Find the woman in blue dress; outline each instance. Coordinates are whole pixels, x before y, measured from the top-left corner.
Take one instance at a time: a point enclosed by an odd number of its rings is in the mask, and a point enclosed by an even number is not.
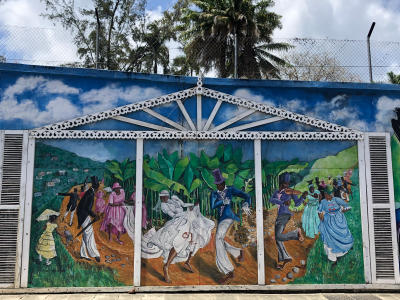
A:
[[[353,237],[348,227],[347,221],[344,213],[352,208],[342,199],[325,193],[325,198],[321,202],[318,209],[318,213],[321,221],[319,226],[320,236],[324,244],[324,250],[329,260],[333,262],[332,266],[336,266],[338,258],[344,256],[352,247],[354,243]]]
[[[313,182],[313,180],[308,181],[309,190],[307,198],[309,199],[304,209],[302,216],[302,227],[305,232],[307,237],[314,238],[315,235],[318,235],[319,229],[320,220],[318,214],[318,207],[321,199],[322,199],[320,191],[315,189]]]

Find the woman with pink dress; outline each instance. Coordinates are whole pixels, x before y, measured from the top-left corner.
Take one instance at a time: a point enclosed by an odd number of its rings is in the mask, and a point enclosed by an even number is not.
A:
[[[101,220],[102,219],[104,219],[104,215],[105,209],[106,207],[105,202],[103,198],[104,194],[102,190],[100,190],[94,195],[97,197],[96,202],[95,211],[98,217],[100,213]]]
[[[147,229],[147,208],[145,204],[145,197],[146,196],[142,195],[142,222],[141,224],[142,228]],[[135,204],[136,196],[136,192],[133,192],[130,198],[130,201],[125,201],[125,203],[132,205],[133,205],[133,215],[135,215],[136,206]],[[136,186],[133,187],[136,188]]]
[[[112,190],[114,190],[109,196],[109,201],[106,207],[105,212],[105,217],[103,222],[102,222],[100,230],[108,232],[109,238],[111,242],[113,233],[117,235],[116,241],[122,245],[125,244],[120,240],[121,234],[125,233],[125,229],[123,225],[125,214],[124,204],[125,198],[125,193],[121,186],[117,182],[113,184]]]

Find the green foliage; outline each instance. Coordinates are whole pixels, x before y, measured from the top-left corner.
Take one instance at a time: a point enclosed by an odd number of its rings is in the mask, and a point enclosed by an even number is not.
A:
[[[394,72],[393,71],[389,71],[391,72],[387,73],[389,81],[392,84],[400,84],[400,74],[398,75],[394,74]]]
[[[313,247],[310,251],[307,258],[307,269],[306,273],[303,277],[294,279],[290,284],[365,284],[363,254],[363,243],[361,225],[361,219],[360,196],[358,187],[353,187],[352,191],[353,193],[351,201],[349,203],[353,209],[345,213],[349,229],[353,236],[354,240],[353,248],[343,257],[339,259],[336,267],[331,267],[332,262],[328,260],[324,250],[324,245],[320,238],[315,243]],[[355,168],[351,180],[358,186],[359,170]]]
[[[58,212],[60,209],[62,198],[58,197],[54,197],[44,205],[32,216],[30,246],[28,287],[107,287],[124,286],[124,284],[117,279],[118,273],[109,267],[101,266],[97,266],[95,262],[89,263],[75,262],[68,251],[63,245],[60,237],[53,231],[57,256],[51,260],[52,264],[49,266],[45,266],[45,259],[41,262],[39,262],[37,253],[35,247],[43,232],[42,228],[45,223],[36,221],[36,218],[46,209],[51,209]],[[63,232],[63,228],[58,228],[59,231]]]

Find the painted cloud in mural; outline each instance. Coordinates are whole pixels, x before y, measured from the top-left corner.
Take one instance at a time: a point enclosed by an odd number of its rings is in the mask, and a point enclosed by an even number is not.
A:
[[[84,115],[109,109],[130,103],[144,100],[162,95],[162,91],[154,87],[144,88],[137,86],[121,87],[116,84],[110,84],[98,89],[93,89],[86,91],[82,88],[73,87],[66,84],[59,80],[46,79],[44,76],[27,76],[18,78],[15,83],[7,87],[1,95],[0,110],[0,119],[7,121],[19,119],[23,120],[28,127],[45,125],[78,117]]]

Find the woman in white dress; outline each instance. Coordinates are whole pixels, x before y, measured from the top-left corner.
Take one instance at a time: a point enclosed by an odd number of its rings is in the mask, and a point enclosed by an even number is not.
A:
[[[170,220],[161,228],[150,237],[148,245],[149,249],[155,246],[161,250],[160,254],[164,259],[164,263],[163,270],[166,283],[171,283],[168,272],[170,264],[186,261],[184,265],[192,272],[195,273],[190,264],[191,259],[199,249],[204,247],[209,243],[211,236],[211,232],[215,225],[213,221],[204,217],[200,212],[198,203],[185,203],[176,196],[171,197],[168,191],[165,190],[160,193],[160,200],[157,204],[154,210],[161,210],[174,219]],[[189,208],[185,212],[183,207]]]

